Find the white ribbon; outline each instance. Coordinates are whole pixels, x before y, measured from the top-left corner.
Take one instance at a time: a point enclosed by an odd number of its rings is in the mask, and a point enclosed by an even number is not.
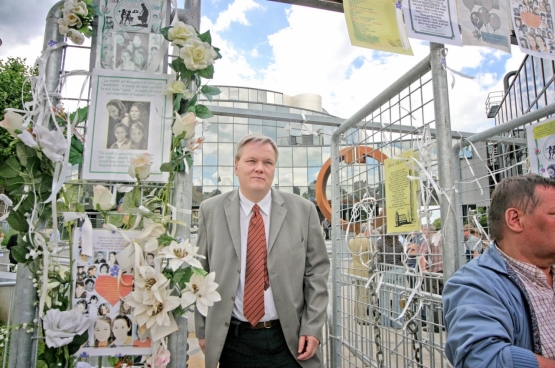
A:
[[[78,219],[83,221],[81,239],[81,253],[88,256],[93,256],[93,229],[92,224],[87,214],[83,212],[63,212],[64,224],[71,221],[78,220]]]
[[[455,82],[455,78],[454,74],[455,74],[464,78],[470,79],[474,79],[475,77],[464,74],[448,67],[446,63],[446,57],[448,52],[447,48],[440,49],[441,61],[442,68],[451,73],[452,79],[451,88],[454,88]]]
[[[395,2],[395,12],[399,34],[401,39],[403,50],[407,50],[410,49],[410,44],[403,19],[402,3],[401,0],[399,0]]]

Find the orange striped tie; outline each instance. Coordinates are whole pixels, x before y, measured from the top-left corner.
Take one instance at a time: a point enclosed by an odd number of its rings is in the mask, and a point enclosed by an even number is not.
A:
[[[243,307],[243,313],[252,326],[256,325],[265,314],[264,299],[264,290],[268,289],[269,283],[267,265],[267,251],[265,230],[264,223],[259,207],[256,203],[253,207],[253,212],[249,226],[247,244],[247,253]]]

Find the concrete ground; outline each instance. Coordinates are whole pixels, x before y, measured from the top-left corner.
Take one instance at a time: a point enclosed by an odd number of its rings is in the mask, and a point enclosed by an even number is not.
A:
[[[189,348],[188,353],[189,358],[188,361],[188,368],[205,368],[204,356],[198,344],[198,340],[194,332],[189,332],[188,339],[187,338]]]

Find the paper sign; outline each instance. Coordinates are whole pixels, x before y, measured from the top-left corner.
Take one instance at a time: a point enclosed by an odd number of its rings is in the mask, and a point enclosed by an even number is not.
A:
[[[552,1],[548,0],[533,1],[511,0],[510,2],[511,6],[510,11],[513,25],[520,49],[524,53],[543,58],[555,59],[555,42],[553,18],[555,16]]]
[[[397,20],[403,16],[398,17],[396,4],[401,5],[393,0],[345,0],[343,3],[347,26],[352,45],[382,51],[402,54],[407,55],[413,55],[408,39],[403,39],[401,32],[405,32],[404,25],[402,22]]]
[[[403,9],[408,36],[418,39],[426,40],[432,42],[462,46],[462,41],[457,18],[456,4],[456,0],[405,0],[403,4]]]
[[[530,161],[530,166],[531,172],[546,177],[555,178],[555,120],[527,126],[527,138],[528,150]]]

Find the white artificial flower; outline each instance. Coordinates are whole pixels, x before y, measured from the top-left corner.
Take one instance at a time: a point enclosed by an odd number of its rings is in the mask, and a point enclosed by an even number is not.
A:
[[[151,171],[151,155],[148,153],[144,153],[132,158],[131,159],[128,171],[129,175],[135,179],[143,180],[147,179],[150,175]]]
[[[167,87],[166,92],[168,94],[179,94],[179,93],[183,94],[183,98],[188,99],[192,98],[192,94],[186,86],[184,82],[180,80],[178,80],[173,82]]]
[[[204,258],[205,257],[196,254],[199,248],[190,244],[188,239],[180,243],[172,241],[169,246],[160,251],[158,258],[169,259],[169,266],[172,270],[176,270],[185,262],[194,267],[202,268],[202,266],[195,256]]]
[[[69,29],[69,25],[65,19],[64,18],[60,18],[57,20],[58,24],[58,29],[60,34],[65,35],[68,33]]]
[[[175,110],[175,120],[172,126],[172,130],[173,134],[177,136],[181,134],[185,131],[186,133],[183,139],[189,139],[193,136],[195,131],[195,127],[197,124],[197,120],[195,115],[193,112],[189,112],[182,116],[180,116]]]
[[[182,291],[181,300],[181,307],[186,308],[196,302],[196,308],[203,316],[207,316],[208,308],[214,305],[214,302],[221,301],[221,296],[216,290],[219,285],[214,282],[215,277],[215,273],[211,272],[204,277],[198,274],[193,274],[189,283],[186,283],[186,288]]]
[[[81,45],[84,43],[85,39],[84,35],[80,32],[74,29],[69,29],[69,30],[66,35],[73,43],[77,45]]]
[[[72,342],[75,335],[81,335],[88,329],[92,320],[86,316],[78,309],[74,309],[62,312],[57,309],[49,309],[43,318],[43,326],[45,334],[45,341],[47,346],[51,348],[57,348],[68,344]]]
[[[212,65],[214,61],[217,56],[216,52],[211,45],[198,39],[189,39],[182,47],[179,54],[184,61],[185,65],[187,69],[192,71],[201,70],[206,68],[210,65]]]
[[[87,16],[88,14],[88,10],[86,4],[82,1],[78,1],[72,9],[74,13],[83,16]]]
[[[190,39],[196,39],[197,35],[196,31],[194,27],[185,23],[181,21],[177,21],[168,31],[168,40],[173,41],[175,40],[186,41]]]
[[[93,208],[96,210],[107,211],[113,208],[115,204],[115,201],[111,192],[110,189],[105,187],[101,185],[97,185],[93,187]]]
[[[151,300],[157,300],[161,303],[163,301],[161,297],[160,291],[166,289],[170,281],[161,273],[157,273],[151,266],[139,266],[139,276],[135,281],[135,290],[132,294],[134,299],[143,303],[148,303],[152,304]]]
[[[163,234],[165,234],[166,230],[165,226],[156,222],[152,222],[147,224],[142,232],[134,240],[145,240],[145,244],[144,247],[145,251],[150,252],[158,250],[158,238]]]
[[[25,258],[27,259],[31,258],[33,259],[37,259],[35,258],[39,256],[38,252],[34,250],[30,250],[30,252],[26,254]]]
[[[67,140],[59,130],[55,129],[51,131],[47,128],[43,126],[36,126],[32,129],[36,136],[36,140],[42,151],[48,158],[54,162],[62,162],[64,157],[65,152],[67,151],[68,145]]]
[[[150,356],[144,361],[145,367],[154,368],[165,368],[170,361],[171,355],[170,351],[166,349],[161,345],[160,345],[157,351],[154,355]]]
[[[139,326],[146,325],[147,329],[156,326],[169,326],[171,321],[168,313],[178,307],[180,303],[180,298],[176,296],[171,296],[172,291],[164,288],[159,291],[160,299],[150,299],[140,300],[141,296],[134,291],[125,299],[134,309],[134,317],[137,321]]]
[[[4,116],[4,120],[0,121],[0,126],[8,131],[13,138],[18,138],[18,133],[15,132],[15,130],[22,131],[24,130],[23,126],[24,120],[23,116],[10,110],[7,110]]]
[[[17,135],[17,136],[23,143],[29,147],[33,148],[38,147],[38,143],[36,141],[35,137],[27,130],[23,130],[21,134]]]
[[[68,25],[68,26],[73,27],[76,29],[82,27],[82,23],[81,19],[78,15],[74,13],[73,8],[72,6],[71,8],[67,7],[69,8],[64,8],[63,13],[63,17],[66,21]]]

